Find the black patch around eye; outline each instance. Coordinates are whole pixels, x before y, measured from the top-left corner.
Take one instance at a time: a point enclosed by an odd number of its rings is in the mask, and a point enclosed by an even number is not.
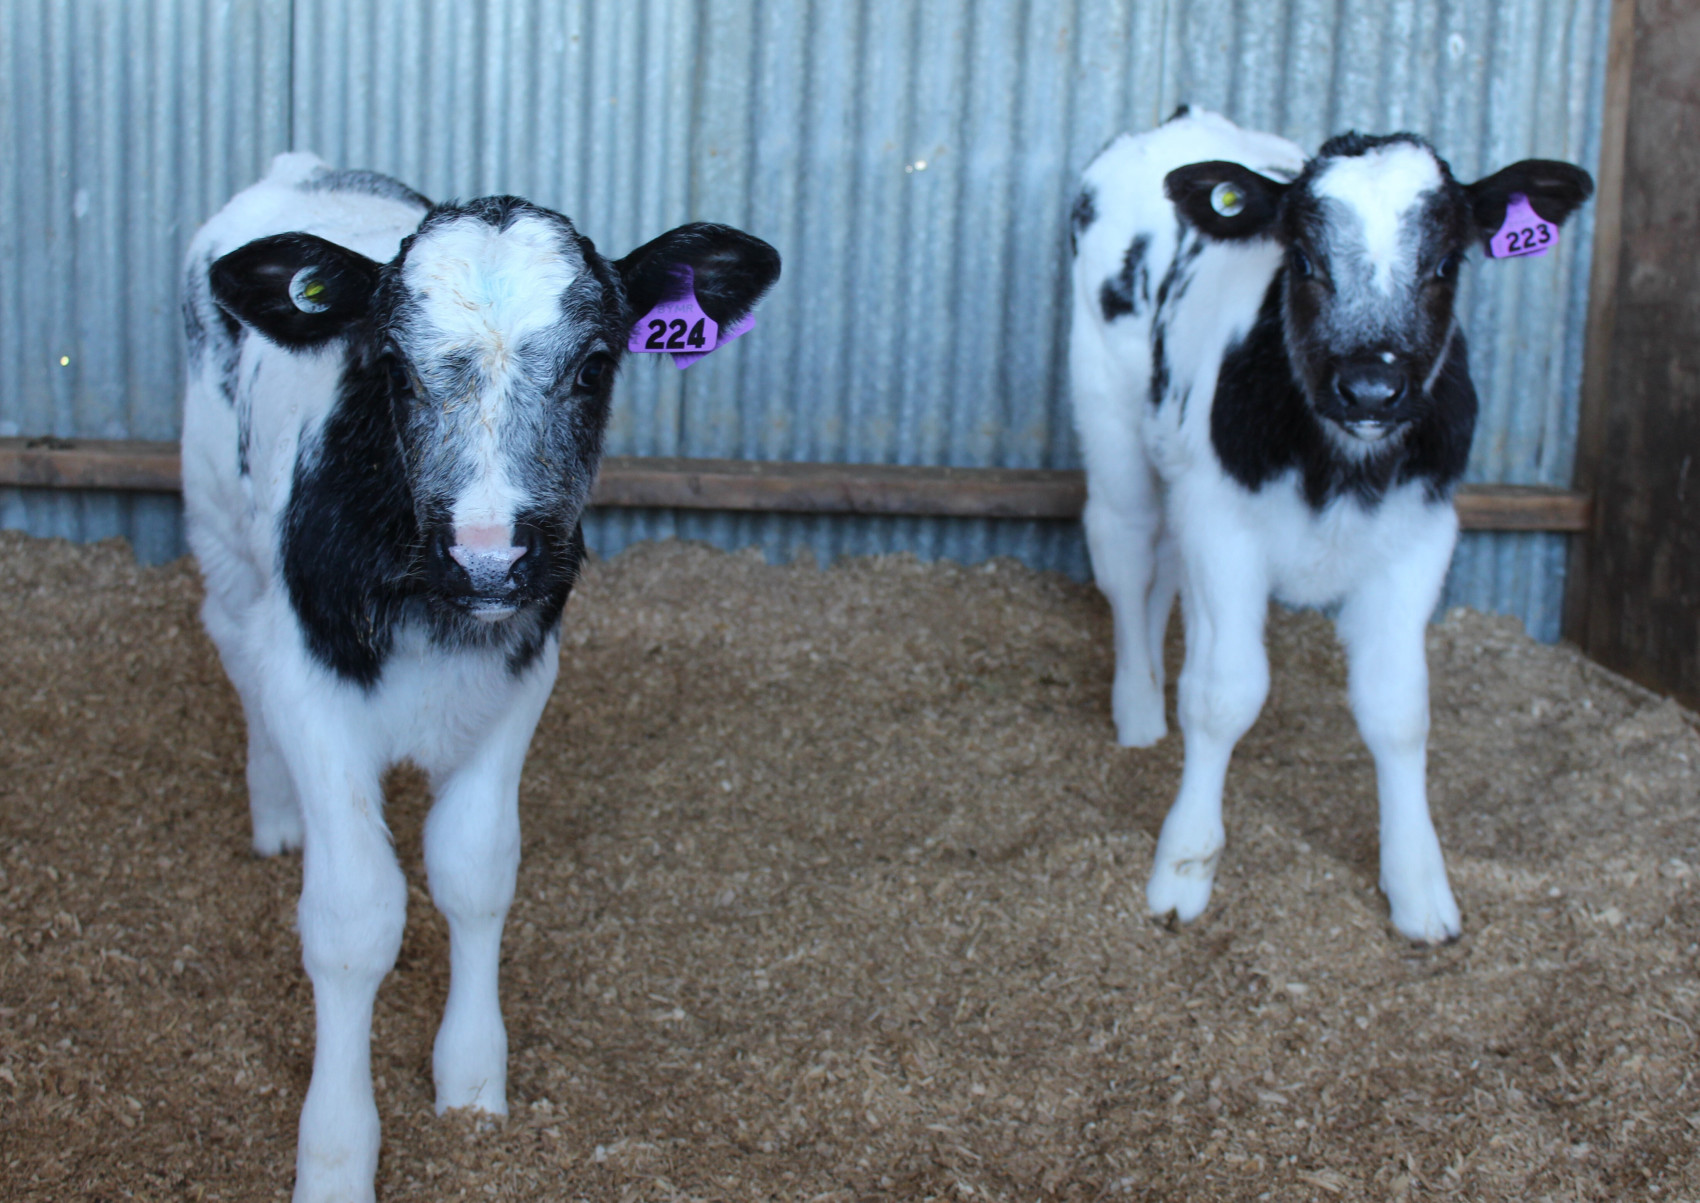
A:
[[[414,396],[415,392],[410,375],[405,366],[393,352],[386,357],[391,395],[398,400],[407,400]]]
[[[611,383],[615,364],[611,356],[602,352],[596,352],[589,356],[580,367],[574,379],[574,388],[578,391],[588,393],[596,392]]]

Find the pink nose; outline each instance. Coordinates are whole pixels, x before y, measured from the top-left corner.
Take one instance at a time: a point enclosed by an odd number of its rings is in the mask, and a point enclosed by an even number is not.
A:
[[[524,547],[512,545],[512,527],[493,525],[468,525],[455,528],[454,543],[450,548],[450,555],[465,568],[471,571],[475,562],[482,566],[499,563],[504,572],[527,553]]]
[[[526,554],[525,547],[513,545],[513,532],[510,527],[493,525],[469,525],[456,528],[449,554],[463,569],[473,592],[479,595],[494,596],[506,593],[511,587],[510,575],[514,564]]]

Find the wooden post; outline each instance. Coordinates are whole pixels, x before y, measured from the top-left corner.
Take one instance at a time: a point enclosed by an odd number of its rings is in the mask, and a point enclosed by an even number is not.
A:
[[[1614,29],[1628,44],[1613,47],[1613,62],[1626,78],[1615,119],[1621,129],[1617,188],[1622,204],[1611,211],[1622,235],[1612,257],[1596,265],[1597,311],[1592,315],[1579,470],[1596,498],[1591,528],[1577,549],[1566,629],[1593,658],[1637,681],[1700,706],[1700,334],[1700,245],[1694,217],[1700,192],[1700,9],[1695,0],[1622,0],[1614,10]]]
[[[1635,44],[1635,0],[1613,0],[1610,16],[1601,146],[1594,201],[1594,240],[1573,484],[1590,496],[1597,487],[1610,399],[1609,368],[1621,255],[1625,151]],[[1586,599],[1592,546],[1601,533],[1592,528],[1581,537],[1570,541],[1564,600],[1563,636],[1586,648],[1588,610]]]

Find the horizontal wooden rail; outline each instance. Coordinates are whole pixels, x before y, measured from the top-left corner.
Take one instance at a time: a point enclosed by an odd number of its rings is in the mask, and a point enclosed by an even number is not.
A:
[[[1078,518],[1085,499],[1084,476],[1076,471],[933,467],[611,456],[604,459],[592,504],[607,507],[644,507],[800,513],[1058,519]],[[0,486],[166,492],[180,489],[180,465],[177,444],[134,440],[36,439],[0,439]],[[1589,498],[1573,491],[1536,486],[1464,485],[1457,492],[1457,507],[1463,528],[1473,530],[1576,532],[1589,527]]]

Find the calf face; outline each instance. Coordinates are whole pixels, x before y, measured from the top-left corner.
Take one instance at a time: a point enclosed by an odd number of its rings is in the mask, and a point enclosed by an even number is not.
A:
[[[579,559],[578,523],[596,471],[615,373],[631,327],[689,267],[703,309],[724,326],[746,315],[778,276],[779,257],[766,243],[725,226],[685,226],[612,263],[566,218],[516,198],[498,197],[434,208],[387,265],[310,234],[294,233],[262,238],[224,256],[211,266],[212,291],[222,307],[276,343],[302,353],[339,347],[345,358],[338,415],[355,434],[336,445],[372,448],[401,464],[388,493],[405,495],[402,515],[347,512],[291,522],[290,538],[324,559],[356,554],[360,544],[339,538],[340,526],[389,521],[406,554],[392,570],[429,602],[438,623],[497,624],[523,609],[563,602]],[[370,570],[369,564],[330,565],[331,571]]]
[[[1487,242],[1503,223],[1511,196],[1522,193],[1542,218],[1559,225],[1592,193],[1589,175],[1570,164],[1536,160],[1521,161],[1472,184],[1461,184],[1427,142],[1411,133],[1374,137],[1348,133],[1329,140],[1292,183],[1275,181],[1230,161],[1185,166],[1167,175],[1164,189],[1186,221],[1209,237],[1226,241],[1273,236],[1286,248],[1280,279],[1286,353],[1310,406],[1344,448],[1368,452],[1424,416],[1454,328],[1453,313],[1458,272],[1471,242]]]

